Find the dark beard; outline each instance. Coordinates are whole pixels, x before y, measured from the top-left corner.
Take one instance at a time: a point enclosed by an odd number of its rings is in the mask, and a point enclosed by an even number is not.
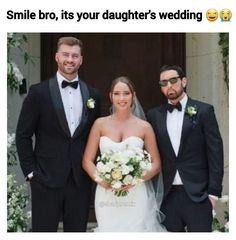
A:
[[[176,92],[169,94],[167,94],[167,98],[170,100],[176,100],[177,99],[183,94],[184,90],[185,89],[182,89],[178,92],[174,91]]]

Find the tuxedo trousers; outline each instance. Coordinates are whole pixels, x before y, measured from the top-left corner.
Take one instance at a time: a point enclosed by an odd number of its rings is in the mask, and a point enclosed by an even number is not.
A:
[[[212,213],[212,205],[208,197],[202,202],[193,202],[187,194],[183,186],[184,185],[173,185],[169,193],[162,203],[161,210],[165,215],[165,219],[163,223],[169,232],[175,232],[212,232],[212,221],[213,220]]]
[[[60,220],[64,221],[63,222],[63,230],[66,232],[85,232],[86,230],[88,218],[90,204],[91,188],[89,190],[87,186],[82,186],[78,187],[75,183],[72,170],[65,186],[61,188],[50,188],[41,183],[38,182],[32,178],[30,182],[31,186],[32,208],[32,232],[57,232]]]

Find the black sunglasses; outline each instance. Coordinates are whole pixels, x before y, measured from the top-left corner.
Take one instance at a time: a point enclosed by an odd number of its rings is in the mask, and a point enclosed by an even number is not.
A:
[[[167,80],[161,80],[160,79],[159,84],[161,87],[166,86],[167,86],[169,81],[171,84],[175,84],[178,80],[180,77],[178,76],[174,77],[173,77]]]

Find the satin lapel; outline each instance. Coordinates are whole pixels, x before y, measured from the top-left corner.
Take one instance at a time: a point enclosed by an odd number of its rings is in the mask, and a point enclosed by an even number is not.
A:
[[[55,110],[61,126],[63,130],[67,137],[70,137],[70,132],[66,118],[66,117],[65,113],[61,96],[57,80],[56,78],[53,78],[49,80],[49,88],[51,96],[51,97],[53,104]]]
[[[193,128],[193,123],[191,121],[190,117],[185,112],[184,116],[182,129],[180,145],[179,152],[178,156],[179,155],[180,155],[186,140],[188,135],[190,134]],[[195,105],[191,98],[188,98],[188,100],[186,106],[193,106]]]
[[[83,103],[83,108],[81,121],[79,125],[76,129],[73,135],[73,138],[76,138],[78,136],[85,125],[87,121],[88,117],[88,115],[87,100],[88,100],[90,96],[89,91],[87,86],[83,81],[79,80],[80,87]]]
[[[157,118],[158,123],[159,121],[159,126],[161,134],[161,139],[156,140],[159,141],[161,141],[166,147],[165,151],[169,152],[169,153],[173,154],[172,159],[173,157],[175,158],[176,156],[173,148],[172,145],[168,132],[167,127],[167,105],[163,105],[162,109],[160,110],[161,114],[159,119]]]

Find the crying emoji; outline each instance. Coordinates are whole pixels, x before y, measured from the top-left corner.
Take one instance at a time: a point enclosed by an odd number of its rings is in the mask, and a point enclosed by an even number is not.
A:
[[[222,9],[220,12],[220,18],[222,22],[230,22],[230,21],[232,17],[232,12],[228,9]]]

